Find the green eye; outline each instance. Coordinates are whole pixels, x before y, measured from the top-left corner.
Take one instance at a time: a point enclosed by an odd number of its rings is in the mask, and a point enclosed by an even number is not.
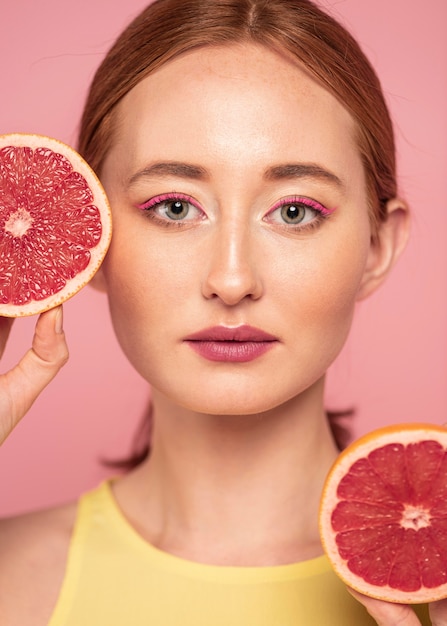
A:
[[[302,232],[319,227],[323,220],[327,218],[333,211],[328,209],[314,199],[303,196],[291,196],[278,200],[263,219],[270,224],[284,229],[288,232]]]
[[[180,200],[174,200],[174,201],[166,203],[166,207],[165,212],[166,216],[173,220],[180,220],[184,218],[188,215],[190,207],[188,203]]]
[[[301,204],[297,203],[292,203],[290,204],[286,204],[282,206],[280,211],[282,219],[289,224],[297,224],[301,222],[305,218],[306,214],[307,207]]]

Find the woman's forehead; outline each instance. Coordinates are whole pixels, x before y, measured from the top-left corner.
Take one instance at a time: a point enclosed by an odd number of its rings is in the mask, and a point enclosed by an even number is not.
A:
[[[128,152],[128,162],[145,160],[149,152],[158,152],[161,158],[197,162],[208,159],[218,163],[222,159],[231,159],[235,166],[240,162],[254,159],[264,168],[272,162],[284,162],[300,158],[310,162],[319,162],[323,154],[329,162],[343,162],[359,153],[355,143],[355,125],[350,115],[334,97],[298,66],[277,53],[258,45],[245,44],[221,47],[210,47],[187,53],[168,63],[144,79],[124,97],[118,108],[115,143]]]
[[[265,107],[268,102],[277,100],[278,96],[284,101],[294,101],[297,97],[301,97],[300,106],[305,101],[313,108],[330,107],[332,115],[343,116],[347,122],[351,117],[347,110],[297,61],[284,54],[254,43],[209,46],[187,52],[167,62],[139,82],[123,99],[119,106],[121,110],[128,101],[132,102],[124,108],[139,106],[144,108],[148,106],[164,109],[168,106],[177,105],[180,112],[189,103],[177,100],[176,95],[181,88],[183,93],[188,93],[191,98],[206,95],[206,105],[215,100],[223,111],[229,103],[220,97],[224,92],[242,99],[248,88],[256,89],[259,100],[258,108]],[[158,90],[163,90],[164,95],[169,94],[169,98],[162,101]]]

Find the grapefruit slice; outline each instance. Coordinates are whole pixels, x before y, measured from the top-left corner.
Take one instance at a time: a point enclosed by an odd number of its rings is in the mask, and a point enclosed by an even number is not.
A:
[[[56,306],[74,295],[91,279],[103,260],[111,239],[111,213],[105,192],[93,171],[74,149],[52,138],[37,135],[11,134],[0,136],[0,315],[10,317],[32,315]]]
[[[342,452],[328,474],[322,496],[320,510],[320,531],[323,546],[335,571],[346,584],[364,594],[387,601],[413,604],[429,602],[447,597],[447,429],[429,424],[403,424],[379,429],[359,439]]]

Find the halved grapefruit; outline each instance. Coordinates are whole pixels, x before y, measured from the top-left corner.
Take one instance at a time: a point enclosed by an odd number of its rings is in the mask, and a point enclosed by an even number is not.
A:
[[[105,255],[111,239],[111,213],[106,195],[94,172],[74,149],[53,138],[26,134],[0,135],[0,316],[16,317],[36,314],[58,305],[78,292],[94,276]]]
[[[322,495],[320,510],[320,530],[322,543],[335,571],[347,585],[366,595],[393,602],[417,604],[436,600],[447,597],[447,429],[429,424],[401,424],[380,429],[357,440],[341,453],[328,475]]]

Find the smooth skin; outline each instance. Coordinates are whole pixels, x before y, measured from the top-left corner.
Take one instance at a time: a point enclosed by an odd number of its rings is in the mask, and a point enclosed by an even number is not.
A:
[[[13,369],[0,377],[0,444],[4,441],[23,416],[25,415],[41,392],[51,381],[68,359],[68,350],[63,331],[62,308],[58,307],[41,315],[38,320],[31,348]],[[0,317],[0,359],[3,354],[14,319]]]
[[[327,470],[337,453],[324,416],[323,395],[325,372],[344,344],[357,301],[369,295],[381,284],[406,243],[409,217],[404,203],[396,199],[388,204],[389,218],[372,241],[362,164],[356,144],[354,122],[340,104],[291,60],[258,46],[248,45],[202,50],[179,57],[143,81],[118,104],[113,144],[100,174],[113,208],[114,234],[108,256],[93,283],[107,293],[117,338],[131,363],[151,385],[155,420],[152,455],[145,463],[115,484],[114,491],[120,507],[141,535],[161,550],[203,563],[245,565],[285,564],[321,554],[317,522],[319,497]],[[60,586],[75,507],[71,506],[7,522],[0,532],[0,580],[15,597],[4,610],[7,624],[31,626],[47,623]],[[270,351],[248,363],[214,363],[194,352],[186,339],[190,334],[214,325],[235,326],[248,323],[269,333],[278,339]],[[42,315],[34,347],[36,365],[27,379],[34,381],[28,404],[66,360],[65,344],[57,322],[59,313]],[[360,599],[381,626],[419,624],[411,609]],[[323,219],[312,209],[305,209],[304,225],[285,222],[281,207],[299,197],[309,198],[332,213]],[[36,572],[45,562],[47,550],[34,546],[53,540],[57,555],[37,595],[33,590]],[[180,199],[181,219],[173,219],[172,203],[160,203],[161,194]],[[447,624],[446,609],[436,604],[432,624]],[[24,544],[33,551],[33,568],[18,547]],[[229,538],[225,546],[216,536]]]

